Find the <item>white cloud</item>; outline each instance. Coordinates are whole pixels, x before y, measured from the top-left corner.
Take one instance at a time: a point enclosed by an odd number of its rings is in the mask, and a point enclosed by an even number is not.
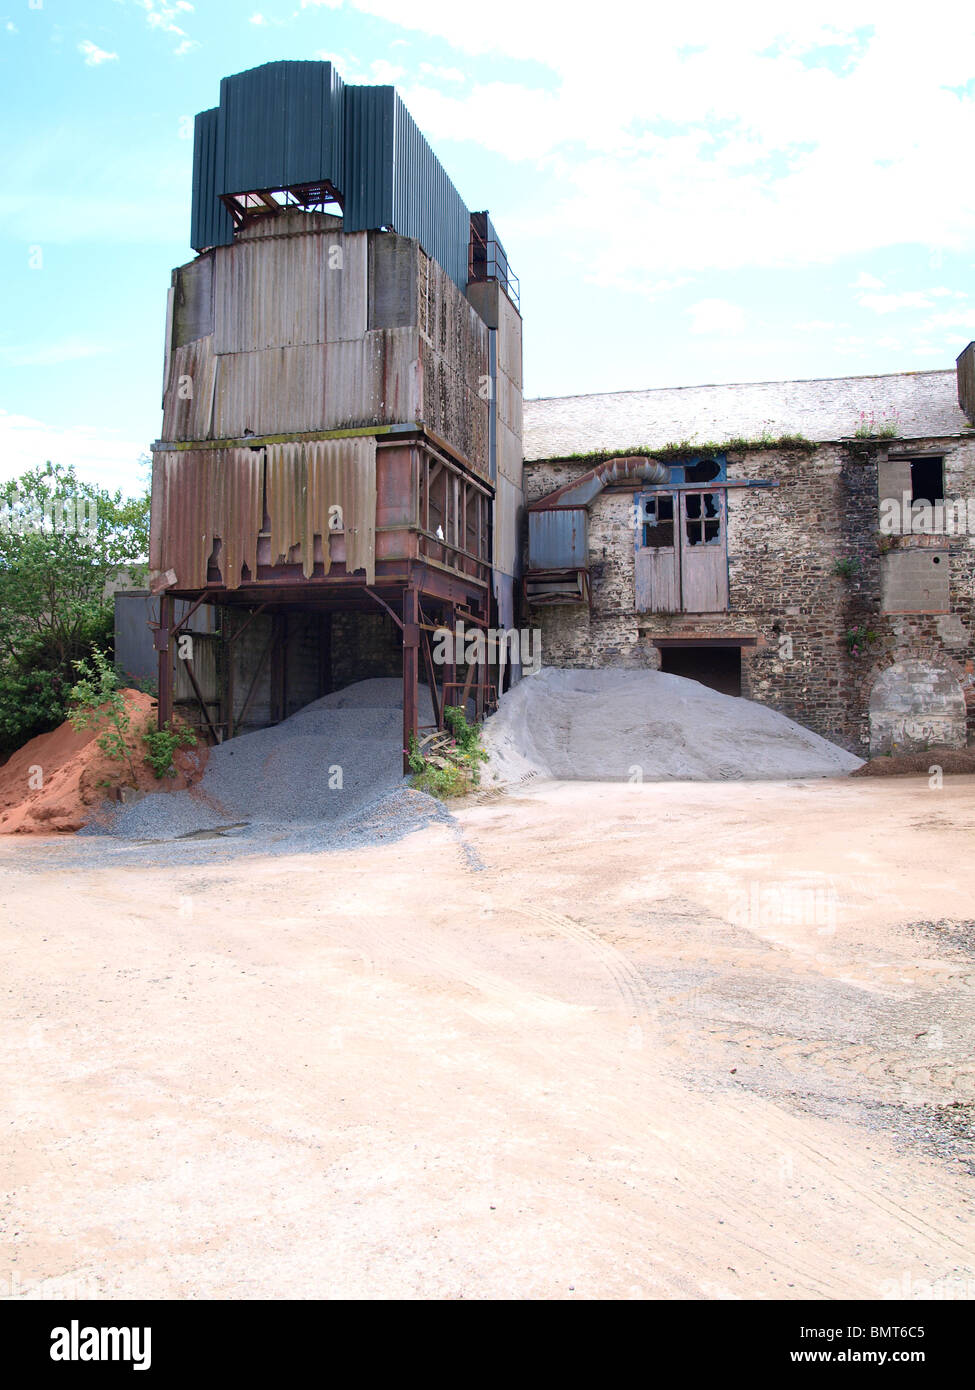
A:
[[[48,366],[102,355],[110,350],[105,345],[76,338],[67,338],[60,341],[37,346],[19,345],[0,346],[0,361],[10,366]]]
[[[260,13],[256,13],[249,18],[249,23],[256,26],[265,27],[268,25],[268,20]]]
[[[183,56],[187,53],[201,46],[198,40],[184,39],[173,51],[173,55],[177,57]]]
[[[820,320],[812,320],[795,323],[795,330],[802,332],[818,332],[835,330],[838,326],[834,321]]]
[[[419,71],[426,76],[453,83],[463,83],[465,79],[463,72],[455,67],[447,67],[434,65],[426,62],[420,62]]]
[[[125,493],[137,493],[142,487],[139,458],[148,448],[148,441],[119,438],[118,432],[81,424],[62,427],[52,426],[31,417],[10,412],[0,407],[0,479],[4,480],[20,476],[26,470],[50,461],[75,465],[80,477],[113,489],[119,486]]]
[[[693,334],[725,337],[736,336],[742,333],[745,327],[745,314],[741,307],[725,300],[715,298],[702,300],[690,306],[686,311],[692,320],[690,330]]]
[[[197,42],[187,39],[186,31],[175,22],[176,18],[194,11],[194,6],[186,0],[175,0],[172,4],[165,0],[135,0],[146,13],[147,24],[151,28],[184,40],[175,51],[177,57],[195,47],[199,46]]]
[[[859,295],[857,301],[860,306],[879,314],[883,314],[908,309],[924,309],[932,307],[932,300],[926,291],[905,291],[882,294],[878,293],[867,293]]]
[[[861,271],[856,280],[852,283],[851,288],[862,290],[877,290],[885,288],[883,281],[872,275],[866,272]]]
[[[495,0],[488,25],[453,0],[432,0],[408,9],[398,0],[348,0],[352,8],[383,18],[403,32],[436,36],[466,55],[500,55],[524,65],[525,79],[479,82],[445,93],[439,75],[423,69],[402,94],[430,141],[466,139],[559,176],[566,195],[549,202],[549,236],[560,235],[582,197],[607,212],[573,231],[620,262],[622,273],[645,269],[649,255],[656,274],[750,266],[799,266],[910,244],[955,251],[975,240],[975,190],[956,173],[967,165],[975,98],[963,94],[975,59],[975,17],[946,0],[932,0],[923,26],[907,6],[877,6],[875,0],[815,0],[810,6],[786,8],[761,0],[743,7],[703,0],[699,6],[634,9],[630,0],[603,0],[593,24],[552,23],[550,9],[513,0]],[[825,66],[822,45],[831,45],[836,60]],[[303,0],[302,9],[318,9],[318,0]]]
[[[118,61],[118,54],[101,49],[90,40],[85,40],[78,44],[78,51],[84,56],[86,65],[96,67],[106,62]]]
[[[405,72],[404,68],[382,59],[376,59],[370,65],[370,75],[373,82],[380,85],[390,85],[396,83]]]

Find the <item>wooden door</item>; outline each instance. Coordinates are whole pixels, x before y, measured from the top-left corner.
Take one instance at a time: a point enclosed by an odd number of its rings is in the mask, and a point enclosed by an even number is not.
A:
[[[728,587],[726,525],[726,498],[724,490],[712,491],[688,491],[680,493],[680,545],[681,609],[686,612],[709,613],[724,611],[728,608]]]
[[[679,539],[677,533],[678,508],[676,494],[660,492],[644,496],[637,517],[635,564],[635,606],[638,612],[680,612]]]

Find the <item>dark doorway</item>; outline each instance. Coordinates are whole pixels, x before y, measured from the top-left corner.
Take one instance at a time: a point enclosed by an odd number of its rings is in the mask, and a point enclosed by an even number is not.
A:
[[[660,647],[661,669],[665,672],[695,680],[719,692],[734,696],[741,696],[741,651],[739,647],[679,646]]]

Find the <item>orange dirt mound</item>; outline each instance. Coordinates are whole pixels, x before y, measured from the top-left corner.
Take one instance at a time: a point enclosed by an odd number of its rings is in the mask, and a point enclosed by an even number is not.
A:
[[[927,776],[934,765],[939,766],[945,775],[962,775],[975,773],[975,749],[960,749],[943,746],[936,746],[922,752],[908,753],[873,757],[850,775],[854,777],[921,775]]]
[[[108,757],[97,745],[100,729],[77,731],[67,721],[54,730],[33,738],[0,768],[0,834],[47,834],[75,832],[98,816],[100,808],[115,795],[120,784],[132,784],[127,764]],[[202,742],[194,748],[176,750],[174,757],[177,776],[157,779],[146,761],[141,735],[149,721],[155,722],[156,699],[135,689],[123,691],[132,723],[127,742],[136,772],[135,790],[139,792],[181,790],[191,785],[203,774],[209,750]]]

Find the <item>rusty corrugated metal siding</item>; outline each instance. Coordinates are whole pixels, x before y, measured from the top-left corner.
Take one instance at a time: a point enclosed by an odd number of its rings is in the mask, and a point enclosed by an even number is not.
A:
[[[252,576],[256,575],[257,541],[263,518],[263,459],[261,453],[246,449],[227,448],[221,449],[160,452],[154,455],[150,536],[150,569],[161,571],[174,570],[177,588],[191,590],[205,587],[209,559],[217,539],[221,541],[218,564],[227,588],[238,588],[245,564]]]
[[[158,572],[175,571],[175,587],[189,591],[206,587],[208,562],[218,539],[217,565],[227,589],[239,588],[244,567],[256,580],[258,537],[262,528],[265,491],[265,451],[241,447],[160,452],[154,455],[149,567]],[[270,522],[272,563],[301,562],[306,579],[314,572],[315,536],[320,537],[326,574],[331,566],[329,508],[340,507],[348,572],[364,571],[369,584],[375,580],[376,442],[371,437],[270,446],[266,452],[266,504]]]
[[[214,349],[218,354],[357,339],[365,335],[367,324],[367,234],[330,237],[316,229],[294,232],[295,219],[280,219],[293,229],[289,235],[275,235],[272,222],[261,239],[242,237],[233,245],[216,253]]]
[[[529,511],[529,568],[539,570],[584,567],[588,565],[588,547],[587,512],[585,508]]]
[[[275,563],[298,559],[291,552],[298,546],[304,576],[310,579],[314,566],[314,537],[321,537],[325,574],[330,570],[330,507],[341,508],[348,572],[365,571],[367,584],[375,581],[376,443],[374,437],[269,446],[267,453],[267,505],[271,529],[271,553]]]
[[[969,420],[975,422],[975,343],[969,343],[956,360],[957,389],[959,405]]]

